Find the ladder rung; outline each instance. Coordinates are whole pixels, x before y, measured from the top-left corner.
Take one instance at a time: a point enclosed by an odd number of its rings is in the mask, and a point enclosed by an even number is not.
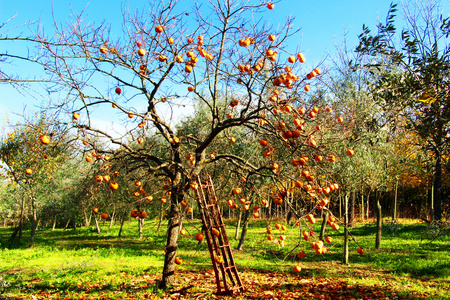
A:
[[[233,294],[236,292],[245,291],[235,265],[231,248],[225,229],[225,225],[222,218],[221,211],[219,207],[219,202],[216,196],[212,180],[210,176],[204,181],[201,180],[199,176],[197,176],[197,182],[201,188],[197,190],[197,197],[196,199],[202,213],[202,218],[203,228],[207,229],[207,237],[208,247],[216,276],[216,282],[219,294]],[[223,236],[218,238],[218,240],[211,235],[212,228],[216,228],[220,230]],[[216,256],[217,256],[223,255],[224,265],[219,265],[214,262]],[[228,277],[231,281],[231,286],[227,279],[226,273],[228,273]],[[218,275],[220,271],[221,276]]]

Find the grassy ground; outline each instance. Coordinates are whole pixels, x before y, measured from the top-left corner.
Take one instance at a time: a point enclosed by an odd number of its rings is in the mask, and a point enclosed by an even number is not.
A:
[[[428,225],[412,221],[403,220],[400,224],[386,225],[380,250],[373,250],[375,226],[372,222],[357,225],[350,231],[357,242],[350,243],[350,266],[342,265],[343,230],[327,232],[333,238],[326,255],[317,255],[299,235],[300,229],[292,224],[285,232],[274,229],[274,237],[284,233],[287,237],[285,248],[275,243],[266,240],[266,222],[251,221],[248,236],[243,251],[234,251],[235,259],[247,291],[241,295],[241,299],[282,298],[315,299],[319,298],[332,299],[450,299],[450,235],[439,235],[436,239]],[[155,289],[163,266],[164,230],[156,233],[157,221],[149,220],[144,225],[144,239],[137,238],[137,221],[127,223],[122,238],[117,238],[118,227],[109,228],[108,224],[102,225],[102,234],[98,235],[93,228],[80,228],[76,230],[38,230],[34,248],[26,250],[25,245],[10,249],[0,248],[0,299],[49,299],[71,298],[78,299],[175,298],[216,298],[213,272],[206,243],[198,244],[193,237],[200,226],[199,220],[184,223],[189,235],[180,238],[179,256],[184,260],[183,265],[177,268],[177,282],[171,291],[165,292]],[[235,222],[227,222],[227,231],[234,248],[238,244],[234,239]],[[0,243],[4,244],[11,232],[9,228],[0,228]],[[295,256],[301,249],[307,253],[305,259],[299,259]],[[297,263],[303,268],[299,274],[293,272],[293,267]],[[357,246],[363,248],[365,252],[362,256],[356,253]],[[313,229],[318,232],[320,227],[317,223]]]

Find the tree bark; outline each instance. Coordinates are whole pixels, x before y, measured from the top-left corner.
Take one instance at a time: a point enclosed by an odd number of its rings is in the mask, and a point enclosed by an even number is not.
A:
[[[324,214],[322,210],[322,213],[323,217],[321,226],[319,239],[323,241],[324,241],[325,231],[327,221],[329,214],[328,210],[326,210]]]
[[[89,219],[87,224],[88,224],[89,227],[90,225],[93,214],[93,212],[91,209],[90,212]],[[95,219],[95,216],[94,217]]]
[[[364,221],[365,221],[365,217],[364,202],[364,195],[362,191],[361,196],[361,220]]]
[[[56,227],[56,219],[57,215],[55,214],[53,221],[52,228],[52,232]]]
[[[344,249],[343,264],[347,265],[349,262],[349,237],[348,226],[349,222],[348,209],[348,204],[349,194],[347,193],[345,194],[344,203]]]
[[[397,210],[397,204],[398,188],[398,179],[396,179],[395,190],[394,205],[393,218],[393,222],[396,222]]]
[[[19,230],[19,226],[15,228],[8,241],[7,242],[8,245],[12,244]]]
[[[30,241],[28,247],[31,248],[33,247],[34,243],[37,226],[38,225],[37,218],[37,212],[36,201],[34,197],[32,199],[32,226],[30,236]]]
[[[434,215],[434,220],[440,221],[442,218],[442,204],[441,206],[442,198],[442,165],[440,152],[435,155],[437,156],[435,166],[435,172],[434,181],[433,188],[434,186],[433,193],[433,198],[434,210],[433,217]]]
[[[101,234],[101,232],[99,224],[97,219],[95,215],[94,214],[94,218],[97,231],[98,234]]]
[[[353,227],[355,223],[355,207],[356,199],[356,195],[355,191],[352,192],[351,209],[351,214],[350,223],[350,227]]]
[[[243,248],[244,242],[245,240],[248,227],[248,223],[250,218],[250,210],[246,210],[244,214],[244,222],[242,228],[240,239],[238,245],[236,249],[238,250],[242,250]]]
[[[139,238],[142,239],[143,237],[143,226],[144,220],[140,218],[138,218],[139,235]]]
[[[20,243],[22,238],[23,230],[24,217],[25,207],[25,198],[23,197],[22,196],[21,211],[19,225],[18,232],[19,236],[18,237],[18,242]]]
[[[122,217],[120,228],[119,230],[118,237],[121,237],[122,232],[124,223],[125,223],[126,217],[126,213],[124,213]]]
[[[71,220],[70,217],[66,223],[65,227],[64,228],[64,232],[66,230],[69,225],[69,224]]]
[[[165,255],[163,271],[162,275],[162,279],[159,285],[160,288],[166,288],[174,284],[175,280],[175,260],[177,251],[178,243],[177,245],[180,228],[180,226],[182,219],[182,215],[177,204],[180,199],[174,200],[179,197],[182,198],[182,195],[176,195],[176,193],[172,193],[172,198],[170,212],[170,218],[168,223],[166,245],[165,251],[166,251]]]
[[[90,223],[90,221],[87,216],[86,211],[84,207],[82,207],[83,214],[85,222],[85,227],[89,227]]]
[[[238,219],[237,221],[235,233],[235,239],[236,241],[239,237],[239,234],[240,226],[242,215],[242,211],[239,211]]]
[[[370,191],[369,191],[367,196],[366,199],[366,217],[368,220],[369,216],[369,203]]]
[[[377,192],[376,199],[376,234],[375,249],[379,250],[381,246],[382,230],[382,223],[383,225],[382,216],[382,209],[380,201],[380,197],[381,199],[379,192]]]
[[[115,221],[115,212],[116,214],[115,204],[113,207],[113,212],[110,218],[110,223],[109,227],[110,229],[113,225]]]

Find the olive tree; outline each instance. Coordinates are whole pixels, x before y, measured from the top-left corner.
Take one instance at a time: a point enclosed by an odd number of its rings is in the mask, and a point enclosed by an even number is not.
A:
[[[384,111],[392,113],[390,119],[392,126],[399,126],[396,120],[400,114],[405,121],[407,129],[414,130],[425,142],[422,150],[432,152],[434,156],[433,185],[434,217],[437,221],[442,219],[442,181],[443,157],[447,152],[447,142],[450,117],[449,96],[449,78],[450,54],[448,44],[448,36],[450,32],[450,19],[440,14],[438,4],[435,0],[426,2],[410,2],[402,8],[406,23],[405,28],[401,30],[398,40],[398,31],[395,25],[395,16],[397,9],[395,4],[391,5],[385,23],[380,23],[377,27],[378,31],[374,34],[365,25],[360,36],[360,43],[355,51],[377,58],[368,63],[357,66],[365,68],[374,75],[376,79],[371,87],[373,96]]]

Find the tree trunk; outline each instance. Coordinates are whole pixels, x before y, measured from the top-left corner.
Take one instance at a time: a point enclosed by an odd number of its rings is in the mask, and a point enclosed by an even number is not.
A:
[[[249,210],[244,212],[244,221],[240,238],[238,245],[236,249],[238,250],[242,250],[246,235],[248,227],[248,223],[250,218],[250,212]]]
[[[342,202],[342,198],[340,193],[338,197],[339,197],[339,219],[343,218],[342,217],[342,204],[343,206]]]
[[[97,219],[95,215],[94,214],[94,218],[97,231],[98,234],[101,234],[101,232],[99,224]]]
[[[18,234],[19,234],[18,238],[18,242],[20,243],[22,238],[23,230],[24,217],[25,209],[25,198],[23,197],[22,196],[21,211],[19,223]]]
[[[440,152],[435,155],[437,156],[435,166],[435,172],[433,188],[433,200],[434,212],[433,214],[434,220],[440,221],[442,218],[442,204],[441,206],[442,198],[442,165]]]
[[[94,215],[92,210],[90,210],[90,213],[88,223],[90,227],[91,219],[92,221],[92,217],[93,215],[95,219],[95,215]]]
[[[361,196],[361,212],[360,210],[361,215],[361,219],[364,223],[365,220],[365,216],[364,203],[364,195],[362,191]]]
[[[113,225],[115,217],[116,210],[115,208],[115,204],[113,207],[113,212],[110,218],[110,223],[109,227],[110,229]]]
[[[375,249],[379,250],[381,246],[382,228],[382,223],[383,225],[382,216],[382,209],[380,201],[380,195],[377,191],[376,200],[376,219],[377,217],[376,224],[376,234]]]
[[[19,230],[19,225],[18,228],[17,226],[11,235],[8,241],[7,242],[8,245],[12,244]]]
[[[121,237],[122,232],[124,223],[125,223],[126,217],[126,213],[124,213],[122,217],[120,228],[119,230],[118,237]]]
[[[90,219],[88,219],[85,208],[83,207],[82,209],[85,222],[85,227],[89,227],[90,225]]]
[[[55,214],[53,221],[52,228],[52,232],[56,227],[56,219],[57,215]]]
[[[239,234],[240,226],[242,215],[242,211],[239,211],[239,213],[236,227],[235,234],[235,239],[236,241],[239,237]]]
[[[353,227],[355,223],[355,210],[356,194],[354,190],[352,193],[351,207],[351,211],[350,226]]]
[[[396,179],[395,190],[394,205],[393,218],[392,218],[394,223],[395,221],[396,223],[397,209],[397,203],[398,187],[398,179]]]
[[[30,241],[28,247],[31,248],[33,247],[35,238],[36,230],[38,225],[37,218],[37,212],[36,201],[34,197],[32,199],[32,226],[30,236]]]
[[[64,228],[64,232],[66,230],[70,223],[71,219],[67,219],[69,220],[67,221],[65,226]]]
[[[348,210],[348,206],[349,194],[347,193],[345,194],[344,203],[344,251],[343,264],[347,265],[349,262],[349,234],[348,227],[349,221]]]
[[[142,239],[143,237],[143,226],[144,220],[140,218],[138,218],[139,235],[139,238]]]
[[[328,210],[326,210],[324,214],[322,210],[322,213],[323,217],[321,226],[319,239],[323,241],[325,241],[324,240],[326,225],[329,214]]]
[[[166,288],[174,284],[175,280],[175,260],[177,251],[178,243],[177,245],[180,228],[180,226],[182,219],[182,215],[177,204],[180,199],[176,199],[184,197],[179,193],[174,193],[173,191],[170,212],[170,218],[168,223],[166,244],[165,253],[164,265],[162,275],[162,279],[159,285],[161,289],[162,288]]]
[[[368,220],[369,216],[369,203],[370,191],[369,191],[367,196],[366,199],[366,217]]]

